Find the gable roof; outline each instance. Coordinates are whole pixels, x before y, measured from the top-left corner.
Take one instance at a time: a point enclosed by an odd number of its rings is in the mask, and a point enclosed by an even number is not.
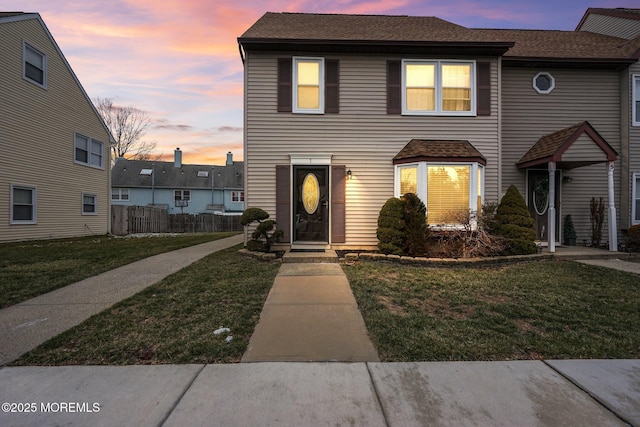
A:
[[[472,53],[476,55],[504,55],[505,60],[515,62],[548,60],[552,62],[567,61],[584,63],[626,65],[633,62],[624,48],[627,40],[594,33],[574,31],[471,29],[434,17],[375,15],[308,14],[300,13],[275,13],[267,12],[238,39],[240,46],[246,50],[336,51],[394,53]]]
[[[477,162],[486,166],[486,159],[469,141],[463,140],[434,140],[412,139],[393,159],[393,164],[401,164],[422,161],[458,162],[462,161]]]
[[[477,52],[500,55],[513,45],[509,40],[494,40],[486,41],[478,40],[473,37],[473,30],[435,17],[375,15],[283,13],[267,12],[242,35],[237,40],[244,49],[265,50],[322,50],[358,52],[436,52],[446,49],[460,53],[473,49]]]
[[[96,116],[109,136],[110,140],[110,143],[114,143],[115,141],[111,132],[107,126],[80,82],[77,76],[71,67],[56,41],[41,17],[38,13],[10,12],[0,12],[0,25],[26,20],[35,20],[39,23],[65,65],[77,85],[91,107]]]
[[[583,17],[577,26],[575,31],[579,31],[586,21],[591,14],[595,14],[613,17],[635,20],[640,20],[640,9],[632,8],[588,8]]]
[[[232,165],[202,165],[184,164],[179,167],[175,167],[173,162],[164,162],[118,159],[112,169],[111,176],[111,186],[117,188],[151,188],[151,175],[140,175],[141,169],[151,169],[155,175],[154,180],[154,188],[187,189],[211,189],[212,175],[213,168],[213,177],[214,189],[244,189],[243,175],[244,171],[244,163],[234,161]],[[198,172],[207,172],[207,176],[198,176]]]
[[[591,125],[587,120],[569,127],[541,137],[517,163],[518,168],[522,169],[545,164],[549,162],[562,162],[562,156],[579,137],[585,134],[589,136],[594,143],[599,147],[603,154],[600,159],[587,160],[579,163],[563,165],[563,169],[569,169],[590,164],[594,164],[609,161],[613,161],[617,159],[617,153]]]

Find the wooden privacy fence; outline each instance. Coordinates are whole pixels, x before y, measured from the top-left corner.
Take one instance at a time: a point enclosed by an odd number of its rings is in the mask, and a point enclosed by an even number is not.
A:
[[[228,216],[205,213],[196,215],[190,214],[180,214],[168,215],[167,210],[143,206],[112,205],[112,235],[122,235],[140,233],[174,233],[197,232],[217,232],[242,231],[243,228],[240,223],[240,216]]]

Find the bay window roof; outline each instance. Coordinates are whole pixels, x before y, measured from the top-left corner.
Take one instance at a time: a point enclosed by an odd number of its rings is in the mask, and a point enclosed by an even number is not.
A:
[[[435,140],[413,139],[393,158],[393,164],[400,164],[424,161],[429,162],[476,162],[482,165],[486,165],[486,159],[468,140]]]

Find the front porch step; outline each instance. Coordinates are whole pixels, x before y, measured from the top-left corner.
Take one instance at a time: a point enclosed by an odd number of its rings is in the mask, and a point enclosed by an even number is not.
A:
[[[283,255],[282,263],[338,263],[338,257],[335,250],[328,249],[323,252],[293,252],[289,250]]]

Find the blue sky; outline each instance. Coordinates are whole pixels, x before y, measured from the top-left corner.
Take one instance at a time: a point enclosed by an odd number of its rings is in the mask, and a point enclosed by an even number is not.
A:
[[[145,138],[157,143],[156,155],[171,159],[175,147],[181,147],[184,163],[223,164],[227,151],[232,151],[236,160],[242,159],[242,94],[243,70],[236,39],[266,11],[281,12],[395,14],[434,16],[468,27],[574,30],[588,7],[640,7],[637,0],[596,0],[588,2],[575,0],[498,0],[488,1],[466,0],[387,0],[369,1],[347,0],[180,0],[0,0],[0,10],[34,12],[40,13],[90,97],[110,97],[116,104],[131,105],[147,111],[153,122]]]

